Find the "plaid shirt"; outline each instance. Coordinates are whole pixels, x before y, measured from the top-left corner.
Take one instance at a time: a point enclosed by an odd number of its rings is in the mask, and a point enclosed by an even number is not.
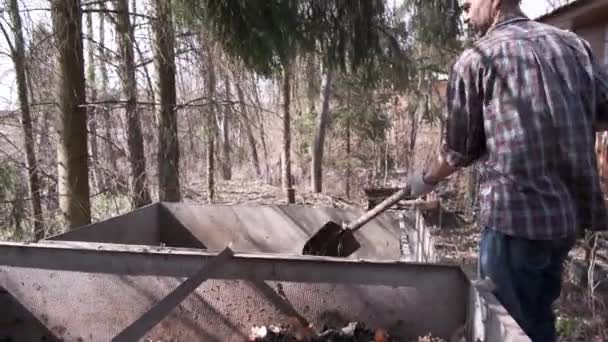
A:
[[[480,160],[480,223],[508,235],[531,239],[551,239],[571,236],[579,229],[605,230],[608,222],[596,164],[594,124],[599,120],[606,121],[608,117],[608,80],[595,60],[588,43],[574,34],[554,27],[520,17],[504,21],[494,26],[455,62],[448,82],[447,99],[448,117],[442,151],[445,160],[452,166],[463,167]]]

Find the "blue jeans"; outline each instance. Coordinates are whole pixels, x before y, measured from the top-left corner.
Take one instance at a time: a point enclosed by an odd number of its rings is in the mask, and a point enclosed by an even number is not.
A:
[[[481,279],[489,276],[496,286],[494,294],[509,313],[516,321],[533,342],[552,342],[556,340],[555,315],[551,306],[560,296],[562,282],[563,264],[575,241],[575,237],[561,240],[543,241],[529,240],[506,235],[490,228],[485,228],[480,241],[479,270]]]

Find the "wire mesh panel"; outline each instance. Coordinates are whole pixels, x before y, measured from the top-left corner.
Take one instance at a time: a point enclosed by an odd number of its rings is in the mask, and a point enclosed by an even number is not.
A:
[[[262,258],[238,258],[211,279],[203,284],[147,334],[153,341],[243,341],[254,326],[286,323],[295,317],[303,317],[318,328],[328,324],[343,326],[352,321],[362,322],[372,328],[383,328],[401,339],[429,334],[446,338],[466,322],[467,284],[458,269],[393,263],[377,264],[370,262],[337,262],[281,259],[266,256]],[[161,253],[120,253],[88,250],[79,258],[67,255],[52,255],[56,249],[46,249],[36,257],[27,247],[16,252],[7,251],[0,259],[0,284],[42,325],[58,338],[67,341],[109,341],[123,329],[136,320],[177,286],[191,271],[204,265],[204,260],[192,253],[187,257],[172,249]],[[22,325],[10,328],[16,338],[30,327]],[[148,274],[152,264],[158,267],[158,275]],[[52,260],[72,265],[55,265]],[[73,253],[80,253],[79,249],[69,249]]]

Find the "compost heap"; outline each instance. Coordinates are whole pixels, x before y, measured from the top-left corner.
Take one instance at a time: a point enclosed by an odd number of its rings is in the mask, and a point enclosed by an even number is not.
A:
[[[336,328],[326,327],[320,332],[316,333],[312,329],[296,325],[292,325],[282,326],[274,325],[258,327],[253,327],[249,339],[250,342],[294,342],[298,341],[311,342],[391,342],[393,341],[386,332],[380,329],[374,331],[365,327],[362,323],[352,322],[342,328]]]

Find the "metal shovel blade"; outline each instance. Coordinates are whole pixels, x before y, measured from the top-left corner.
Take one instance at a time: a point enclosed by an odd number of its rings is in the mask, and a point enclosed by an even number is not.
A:
[[[360,244],[355,238],[352,230],[342,228],[342,226],[334,222],[329,221],[315,234],[308,240],[303,249],[302,254],[307,255],[338,257],[348,257],[362,246]]]

